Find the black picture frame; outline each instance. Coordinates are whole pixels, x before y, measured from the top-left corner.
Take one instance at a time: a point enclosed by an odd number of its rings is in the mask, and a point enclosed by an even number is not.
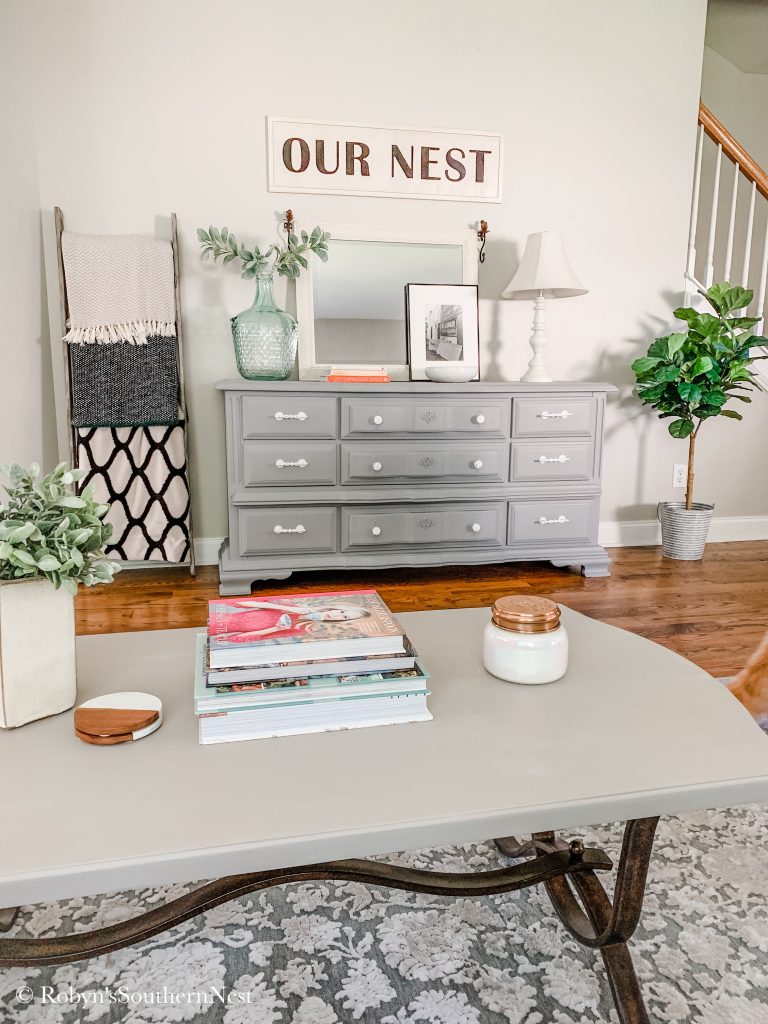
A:
[[[412,381],[430,380],[425,368],[431,363],[437,366],[475,367],[476,373],[469,379],[477,382],[480,378],[479,304],[478,284],[432,283],[409,282],[404,287],[405,299],[406,341],[409,376]],[[429,329],[435,328],[435,334],[428,339],[426,329],[421,331],[418,338],[414,336],[414,306],[417,299],[415,289],[424,289],[433,292],[433,309],[461,306],[461,315],[459,320],[454,313],[449,313],[437,324],[433,324]],[[448,358],[452,346],[456,349],[459,336],[461,340],[461,357],[455,360]],[[418,296],[419,305],[423,305],[423,296]],[[469,309],[470,317],[465,315]],[[461,303],[455,302],[460,297]]]

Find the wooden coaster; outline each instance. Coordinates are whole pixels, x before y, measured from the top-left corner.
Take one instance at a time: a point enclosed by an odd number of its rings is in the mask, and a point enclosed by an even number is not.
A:
[[[138,740],[157,730],[162,722],[162,704],[158,697],[142,692],[122,692],[103,695],[85,702],[76,709],[74,715],[75,735],[84,742],[96,745],[113,745]]]

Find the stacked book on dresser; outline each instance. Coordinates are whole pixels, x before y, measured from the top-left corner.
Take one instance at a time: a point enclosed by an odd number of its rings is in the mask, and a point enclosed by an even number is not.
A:
[[[354,592],[257,596],[210,601],[208,631],[198,634],[195,689],[195,711],[198,717],[200,742],[204,744],[431,720],[427,706],[428,678],[404,632],[375,590],[363,590]]]

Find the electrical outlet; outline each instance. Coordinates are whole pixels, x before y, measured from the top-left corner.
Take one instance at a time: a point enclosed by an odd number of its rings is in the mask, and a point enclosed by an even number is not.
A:
[[[673,488],[685,488],[687,484],[687,464],[673,464]]]

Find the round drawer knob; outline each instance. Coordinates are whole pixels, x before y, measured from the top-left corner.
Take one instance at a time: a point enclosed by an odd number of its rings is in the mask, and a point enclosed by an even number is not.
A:
[[[372,468],[374,472],[380,472],[382,468],[382,463],[378,461],[377,461],[372,464]]]
[[[377,414],[373,416],[372,421],[374,425],[381,425],[383,422],[383,418],[382,416]]]
[[[373,536],[377,537],[381,535],[382,531],[381,527],[377,526],[373,526],[375,527],[372,527],[371,532]]]
[[[481,530],[481,524],[480,524],[476,522],[471,525],[471,529],[473,533],[479,533]]]
[[[479,470],[483,468],[483,461],[479,459],[477,459],[472,462],[472,467],[477,470]]]
[[[474,423],[481,425],[485,423],[486,419],[485,414],[477,414],[474,418]]]

